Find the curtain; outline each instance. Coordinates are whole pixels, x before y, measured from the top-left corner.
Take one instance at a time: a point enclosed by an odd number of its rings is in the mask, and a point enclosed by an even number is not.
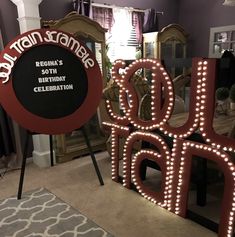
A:
[[[143,25],[144,17],[144,13],[142,12],[137,12],[133,11],[132,14],[132,25],[134,26],[136,34],[136,38],[137,38],[139,44],[143,43],[142,42]]]
[[[134,11],[131,9],[129,9],[118,7],[109,8],[92,6],[92,19],[96,21],[104,28],[108,30],[106,34],[107,54],[111,62],[119,58],[126,59],[134,59],[136,54],[136,50],[142,42],[142,38],[144,18],[144,12]],[[148,20],[151,22],[151,19]]]
[[[84,15],[89,17],[90,16],[91,8],[91,1],[89,0],[74,0],[73,2],[73,6],[74,10],[78,12],[79,14]]]
[[[92,9],[92,13],[91,13],[93,20],[98,22],[102,27],[108,30],[108,32],[111,32],[111,28],[112,28],[114,22],[113,15],[113,10],[111,8],[107,8],[97,7],[93,6]]]
[[[0,51],[2,51],[4,47],[3,42],[2,33],[1,32],[1,28],[0,30]]]
[[[8,167],[9,163],[11,162],[13,158],[12,156],[16,151],[14,141],[15,141],[14,136],[11,119],[8,117],[6,113],[0,105],[0,159],[1,157],[0,167]]]
[[[158,19],[156,11],[153,9],[147,9],[146,11],[145,9],[144,15],[143,32],[143,33],[154,32],[159,30],[158,23]]]
[[[10,123],[6,114],[2,107],[0,107],[0,157],[3,156],[7,156],[11,154],[13,152],[15,152],[15,150],[13,142],[14,140],[13,133],[11,132]]]
[[[1,105],[0,108],[0,167],[7,167],[9,163],[12,159],[12,154],[16,152],[15,145],[15,141],[14,134],[12,126],[12,121],[8,116],[2,107]],[[2,49],[3,51],[4,46],[3,44],[1,30],[0,31],[0,53]]]

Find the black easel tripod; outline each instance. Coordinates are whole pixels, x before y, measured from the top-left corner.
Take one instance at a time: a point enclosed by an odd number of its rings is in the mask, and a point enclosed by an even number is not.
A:
[[[29,142],[29,137],[30,135],[34,135],[37,133],[33,133],[29,131],[27,131],[26,139],[25,141],[23,153],[22,163],[21,167],[21,171],[18,189],[18,193],[17,198],[20,199],[21,199],[23,186],[25,169]],[[97,162],[88,138],[86,131],[84,127],[79,128],[81,129],[83,135],[87,146],[90,153],[91,158],[97,175],[100,183],[100,185],[104,185],[104,183],[100,172],[98,166]],[[50,143],[50,152],[51,166],[54,166],[53,157],[53,150],[52,135],[49,135]]]

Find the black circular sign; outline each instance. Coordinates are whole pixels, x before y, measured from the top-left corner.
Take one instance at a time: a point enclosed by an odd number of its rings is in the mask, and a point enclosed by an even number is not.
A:
[[[62,31],[47,29],[39,29],[30,31],[18,36],[6,46],[4,50],[0,53],[0,103],[11,117],[23,127],[32,132],[48,134],[59,134],[69,132],[82,126],[94,115],[100,102],[102,95],[102,77],[99,66],[93,53],[89,49],[89,48],[78,40],[72,35]]]
[[[22,55],[20,60],[16,64],[13,71],[13,86],[16,96],[22,105],[30,112],[41,117],[52,119],[63,117],[69,115],[78,109],[83,102],[87,94],[87,86],[88,88],[87,76],[83,66],[76,56],[72,54],[66,49],[53,45],[42,45],[33,48]]]

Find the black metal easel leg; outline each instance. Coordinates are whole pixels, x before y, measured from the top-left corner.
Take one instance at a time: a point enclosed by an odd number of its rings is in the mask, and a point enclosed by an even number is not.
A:
[[[100,185],[104,185],[104,183],[100,172],[97,164],[95,156],[91,147],[90,142],[88,138],[87,134],[84,127],[82,127],[81,130],[85,139],[85,141],[90,153],[94,167],[95,167],[96,173],[98,177],[100,184]]]
[[[50,156],[51,166],[54,166],[54,162],[53,157],[54,159],[53,154],[53,140],[52,135],[49,135],[49,139],[50,149]]]
[[[20,179],[19,181],[18,192],[17,199],[21,199],[23,186],[24,178],[25,169],[27,156],[29,141],[29,133],[28,131],[26,135],[26,139],[25,141],[23,155],[21,169]]]

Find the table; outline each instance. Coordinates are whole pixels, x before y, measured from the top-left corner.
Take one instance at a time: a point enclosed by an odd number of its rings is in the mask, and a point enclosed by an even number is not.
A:
[[[235,111],[230,111],[228,115],[223,114],[215,116],[213,122],[213,126],[216,133],[220,135],[225,135],[229,134],[235,124]],[[182,113],[180,113],[172,115],[169,121],[168,121],[170,125],[171,125],[174,127],[178,127],[183,125],[186,121],[188,117],[188,113],[186,112]]]
[[[206,204],[207,182],[207,159],[201,158],[202,157],[197,157],[196,172],[196,180],[197,180],[196,184],[197,188],[197,205],[201,206],[205,206]],[[217,134],[222,135],[228,136],[231,132],[231,131],[234,127],[235,123],[235,111],[230,111],[227,115],[225,114],[220,114],[215,116],[213,120],[213,126],[214,130]],[[187,119],[188,117],[188,113],[180,113],[178,114],[172,115],[171,119],[169,120],[169,124],[175,127],[178,127],[183,125]],[[195,141],[203,142],[202,136],[201,138],[199,134],[193,134]]]
[[[195,176],[197,191],[197,205],[202,206],[206,206],[207,184],[207,166],[208,160],[201,157],[196,157],[197,160],[195,169],[196,177]],[[216,133],[220,135],[226,135],[230,134],[230,133],[233,128],[235,124],[235,111],[230,111],[229,115],[222,114],[215,116],[213,122],[213,126]],[[188,117],[188,112],[173,114],[168,122],[171,126],[176,127],[180,127],[186,122]],[[148,166],[155,169],[159,169],[159,166],[154,162],[150,160],[145,160],[142,164],[140,172],[143,181],[146,177],[146,170]],[[204,143],[203,139],[199,132],[195,132],[197,133],[192,134],[189,139],[202,143]],[[143,142],[143,148],[149,148],[149,144]],[[168,137],[167,140],[171,140]],[[164,134],[159,134],[162,135]]]

